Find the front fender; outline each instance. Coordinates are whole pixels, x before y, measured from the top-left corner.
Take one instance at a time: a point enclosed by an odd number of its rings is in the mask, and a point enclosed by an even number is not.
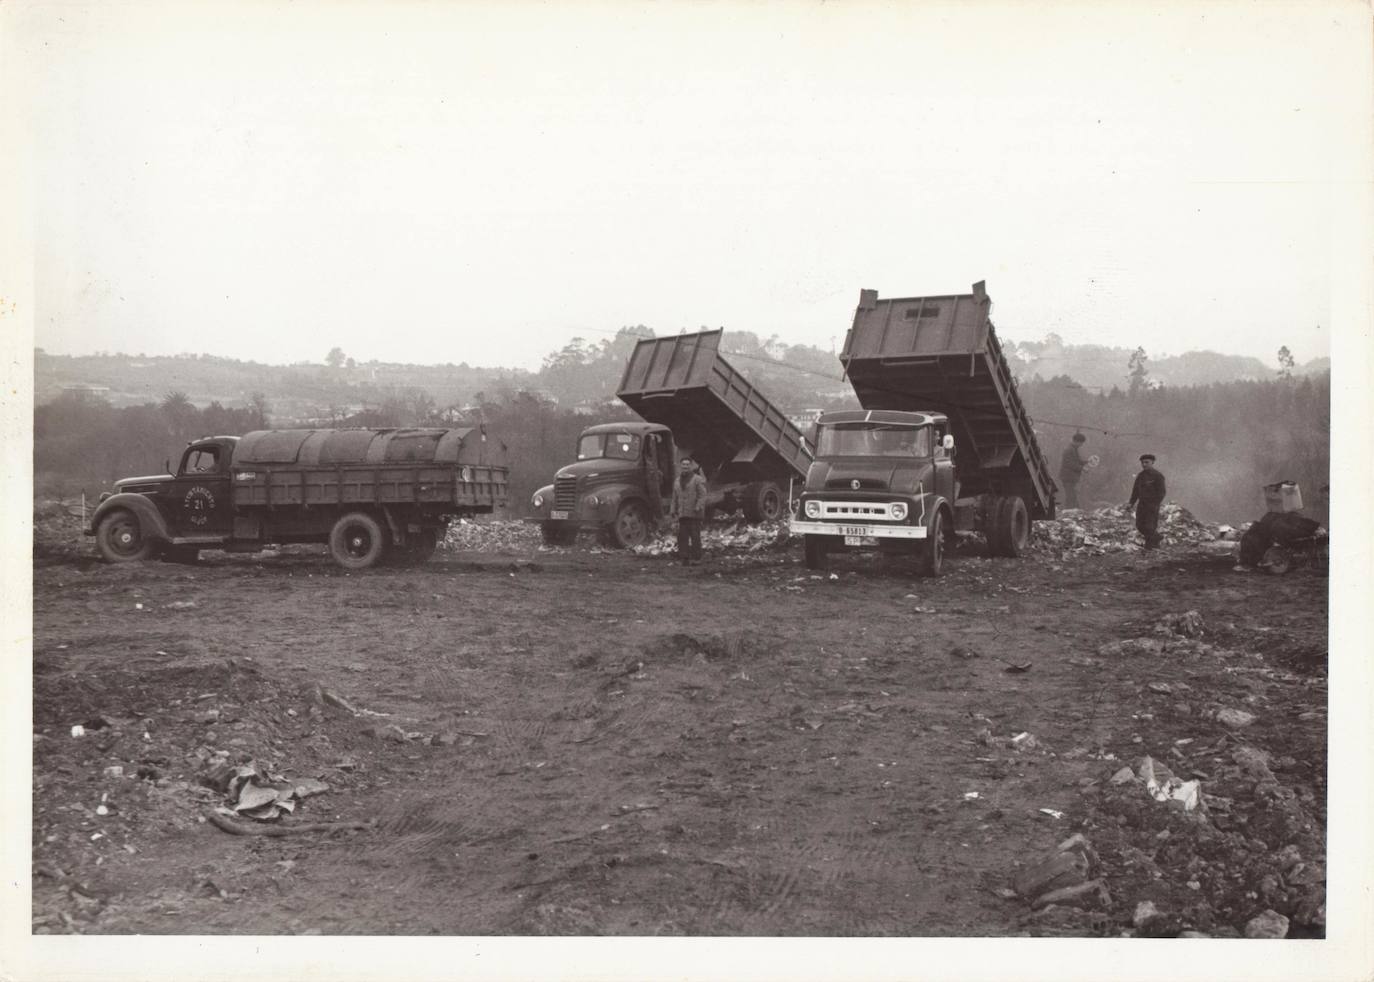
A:
[[[126,510],[132,512],[138,519],[146,536],[168,542],[172,537],[164,517],[153,502],[147,496],[136,493],[120,493],[111,496],[99,504],[91,518],[91,522],[86,534],[93,534],[105,516],[116,510]]]

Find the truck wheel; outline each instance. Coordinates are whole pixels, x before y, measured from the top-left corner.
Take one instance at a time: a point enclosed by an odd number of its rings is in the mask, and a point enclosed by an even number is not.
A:
[[[329,539],[330,554],[340,566],[352,570],[362,570],[376,565],[387,551],[388,537],[380,524],[368,514],[361,512],[352,512],[341,517],[332,528]]]
[[[748,486],[743,502],[743,510],[746,520],[752,523],[777,521],[784,514],[784,504],[783,493],[777,484],[772,482],[759,482]]]
[[[805,534],[804,541],[805,563],[808,569],[821,570],[826,568],[828,564],[827,536],[815,534]]]
[[[575,526],[570,527],[549,523],[543,523],[540,528],[544,544],[552,546],[570,546],[575,543],[578,531]]]
[[[632,548],[643,544],[649,538],[649,528],[647,512],[639,502],[631,501],[621,505],[616,517],[608,530],[609,543],[619,548]]]
[[[1018,496],[1008,496],[998,501],[994,519],[994,529],[989,541],[991,554],[1014,558],[1023,555],[1029,543],[1029,516],[1023,499]]]
[[[918,556],[918,566],[921,576],[936,577],[942,573],[943,559],[946,542],[943,511],[937,510],[932,518],[926,539],[920,541]]]
[[[1272,575],[1285,575],[1294,565],[1293,557],[1285,547],[1279,545],[1275,545],[1267,549],[1258,565]]]
[[[102,556],[107,562],[116,563],[142,561],[152,556],[156,548],[156,541],[144,535],[138,517],[131,511],[120,509],[111,512],[102,519],[97,529],[97,545]]]

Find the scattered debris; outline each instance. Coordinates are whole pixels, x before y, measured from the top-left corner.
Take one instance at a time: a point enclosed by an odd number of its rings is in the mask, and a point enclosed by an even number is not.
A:
[[[1200,781],[1196,780],[1183,781],[1174,775],[1167,767],[1147,755],[1139,761],[1136,770],[1150,795],[1157,801],[1180,807],[1185,811],[1194,811],[1201,803]]]
[[[1224,708],[1216,712],[1216,719],[1226,725],[1238,728],[1247,726],[1253,723],[1257,718],[1254,714],[1241,710],[1229,708]]]
[[[1247,939],[1281,939],[1286,938],[1289,926],[1289,918],[1271,909],[1267,909],[1260,914],[1252,918],[1245,926],[1244,934]]]
[[[1065,812],[1049,808],[1040,808],[1038,811],[1043,814],[1048,815],[1056,820],[1063,819],[1066,813]]]
[[[1079,832],[1059,844],[1053,853],[1039,863],[1018,872],[1013,878],[1012,887],[1019,896],[1037,906],[1053,903],[1063,903],[1106,892],[1101,880],[1091,879],[1099,866],[1097,855],[1086,838]]]

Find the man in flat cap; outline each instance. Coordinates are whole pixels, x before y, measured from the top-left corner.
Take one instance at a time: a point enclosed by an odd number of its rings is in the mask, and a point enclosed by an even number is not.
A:
[[[1065,492],[1064,507],[1068,509],[1081,508],[1078,496],[1078,486],[1084,471],[1089,467],[1089,462],[1082,454],[1082,448],[1088,438],[1081,432],[1076,432],[1072,438],[1071,444],[1065,448],[1061,458],[1060,480]]]
[[[1145,548],[1149,550],[1157,548],[1162,540],[1158,532],[1159,509],[1165,498],[1166,488],[1164,476],[1154,467],[1156,455],[1147,453],[1140,456],[1141,470],[1135,478],[1128,507],[1134,505],[1136,509],[1136,528],[1145,539]]]

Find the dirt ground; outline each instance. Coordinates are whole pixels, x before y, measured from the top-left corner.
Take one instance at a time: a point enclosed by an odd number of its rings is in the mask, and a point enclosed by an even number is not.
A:
[[[1182,543],[1157,552],[995,561],[970,542],[935,581],[917,578],[900,562],[845,555],[822,575],[803,568],[799,545],[720,555],[687,569],[669,557],[523,546],[488,552],[442,550],[426,567],[347,574],[308,548],[269,557],[209,554],[198,564],[103,565],[72,523],[44,526],[34,548],[33,929],[36,933],[251,934],[999,936],[1238,935],[1265,909],[1288,917],[1288,937],[1322,936],[1325,902],[1327,579],[1305,568],[1282,577],[1232,573],[1230,557]],[[274,822],[243,825],[317,829],[278,837],[230,834],[205,818],[227,795],[205,784],[217,765],[253,762],[289,783],[315,777],[329,786]],[[1013,881],[1075,832],[1090,842],[1103,890],[1035,909]],[[1140,781],[1111,778],[1146,755],[1201,785],[1202,805],[1191,812],[1154,800]],[[371,823],[360,829],[318,829],[328,822]]]

